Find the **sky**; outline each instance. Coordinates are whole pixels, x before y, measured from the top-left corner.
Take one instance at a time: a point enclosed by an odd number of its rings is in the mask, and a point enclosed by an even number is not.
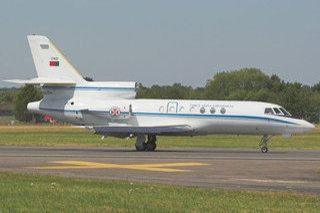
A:
[[[0,0],[0,79],[24,79],[37,76],[26,38],[28,34],[46,35],[83,76],[88,76],[100,81],[110,81],[115,80],[136,81],[146,86],[157,85],[169,85],[176,83],[196,87],[204,87],[208,79],[212,79],[215,73],[223,71],[236,70],[247,67],[257,67],[268,75],[276,74],[282,79],[288,82],[300,82],[311,86],[320,81],[320,0],[230,0],[212,1],[166,0],[156,1],[82,0],[46,1]],[[18,86],[0,81],[0,87]]]

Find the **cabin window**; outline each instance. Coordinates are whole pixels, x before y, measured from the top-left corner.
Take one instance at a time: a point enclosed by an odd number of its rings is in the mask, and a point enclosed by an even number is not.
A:
[[[189,111],[192,113],[196,112],[195,111],[195,108],[193,107],[191,107]]]
[[[159,112],[163,113],[164,111],[164,106],[160,106],[159,108]]]
[[[179,110],[181,112],[185,112],[185,109],[182,105]]]
[[[200,108],[200,113],[203,114],[205,113],[205,108],[203,107]]]
[[[225,114],[226,112],[226,110],[223,106],[220,110],[221,115],[222,114]]]
[[[265,108],[265,113],[264,111],[265,114],[274,115],[274,110],[273,112],[272,108]]]
[[[211,107],[210,112],[212,114],[214,114],[216,111],[214,107]]]
[[[170,112],[172,113],[175,112],[175,107],[174,106],[170,106],[169,111]]]

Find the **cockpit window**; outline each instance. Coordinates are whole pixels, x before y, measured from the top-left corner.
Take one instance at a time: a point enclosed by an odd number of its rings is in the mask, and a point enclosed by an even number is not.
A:
[[[265,114],[274,115],[274,110],[273,112],[272,108],[265,108]]]
[[[283,108],[279,108],[286,118],[287,117],[292,117],[292,116],[288,111]]]
[[[292,116],[287,110],[282,107],[275,107],[273,108],[265,108],[265,114],[274,115],[288,117],[292,117]]]
[[[275,110],[276,115],[282,115],[280,116],[284,115],[280,110],[279,108],[273,108],[274,112]]]

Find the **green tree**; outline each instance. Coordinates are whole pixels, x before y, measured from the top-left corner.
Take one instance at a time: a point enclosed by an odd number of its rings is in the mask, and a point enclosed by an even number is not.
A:
[[[19,120],[20,121],[28,122],[32,120],[32,114],[28,112],[27,108],[27,104],[30,102],[35,101],[42,99],[42,95],[41,90],[36,88],[32,85],[27,85],[23,87],[22,87],[18,90],[16,95],[14,99],[14,111],[15,119]]]
[[[312,87],[311,86],[312,91],[316,92],[320,92],[320,82],[319,82],[316,84]]]
[[[310,97],[309,100],[310,101],[308,105],[307,115],[306,119],[313,122],[319,123],[320,115],[320,93],[318,92],[313,92]]]
[[[140,84],[138,90],[138,98],[152,98],[199,99],[222,100],[235,100],[258,101],[268,102],[278,104],[284,107],[294,115],[297,117],[306,119],[312,122],[319,122],[320,108],[320,82],[316,84],[312,87],[298,83],[286,83],[275,74],[270,77],[259,70],[255,68],[244,68],[244,69],[227,72],[222,72],[215,74],[213,80],[208,80],[205,87],[193,89],[192,87],[187,87],[180,84],[175,84],[171,86],[163,86],[155,85],[151,87],[145,87]]]
[[[176,83],[171,86],[163,86],[155,85],[150,88],[145,87],[141,84],[139,84],[137,98],[146,98],[165,99],[184,99],[191,98],[193,94],[193,88],[189,86],[183,86],[179,83]]]
[[[278,93],[284,89],[285,85],[284,81],[280,79],[277,75],[276,76],[275,74],[270,77],[271,83],[268,88],[271,91],[275,93]]]
[[[258,69],[254,68],[245,68],[238,71],[237,70],[229,72],[222,72],[215,74],[213,80],[208,81],[205,87],[204,93],[207,98],[210,99],[220,100],[229,99],[228,96],[231,95],[237,97],[243,97],[239,96],[241,92],[239,94],[238,90],[247,91],[245,92],[252,91],[257,91],[264,88],[271,88],[272,82],[270,78]],[[237,93],[235,94],[232,93]]]
[[[286,108],[292,114],[296,117],[301,118],[308,118],[308,112],[310,105],[310,103],[311,93],[307,91],[303,88],[301,83],[287,83],[286,87],[284,89],[280,94],[281,99],[279,104]]]
[[[11,90],[7,90],[3,92],[0,99],[0,102],[13,102],[15,96],[15,92],[17,91]]]

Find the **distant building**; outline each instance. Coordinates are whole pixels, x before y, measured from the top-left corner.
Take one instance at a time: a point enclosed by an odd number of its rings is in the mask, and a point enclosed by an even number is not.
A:
[[[10,102],[1,102],[0,105],[0,116],[13,116],[13,112],[14,104]]]

